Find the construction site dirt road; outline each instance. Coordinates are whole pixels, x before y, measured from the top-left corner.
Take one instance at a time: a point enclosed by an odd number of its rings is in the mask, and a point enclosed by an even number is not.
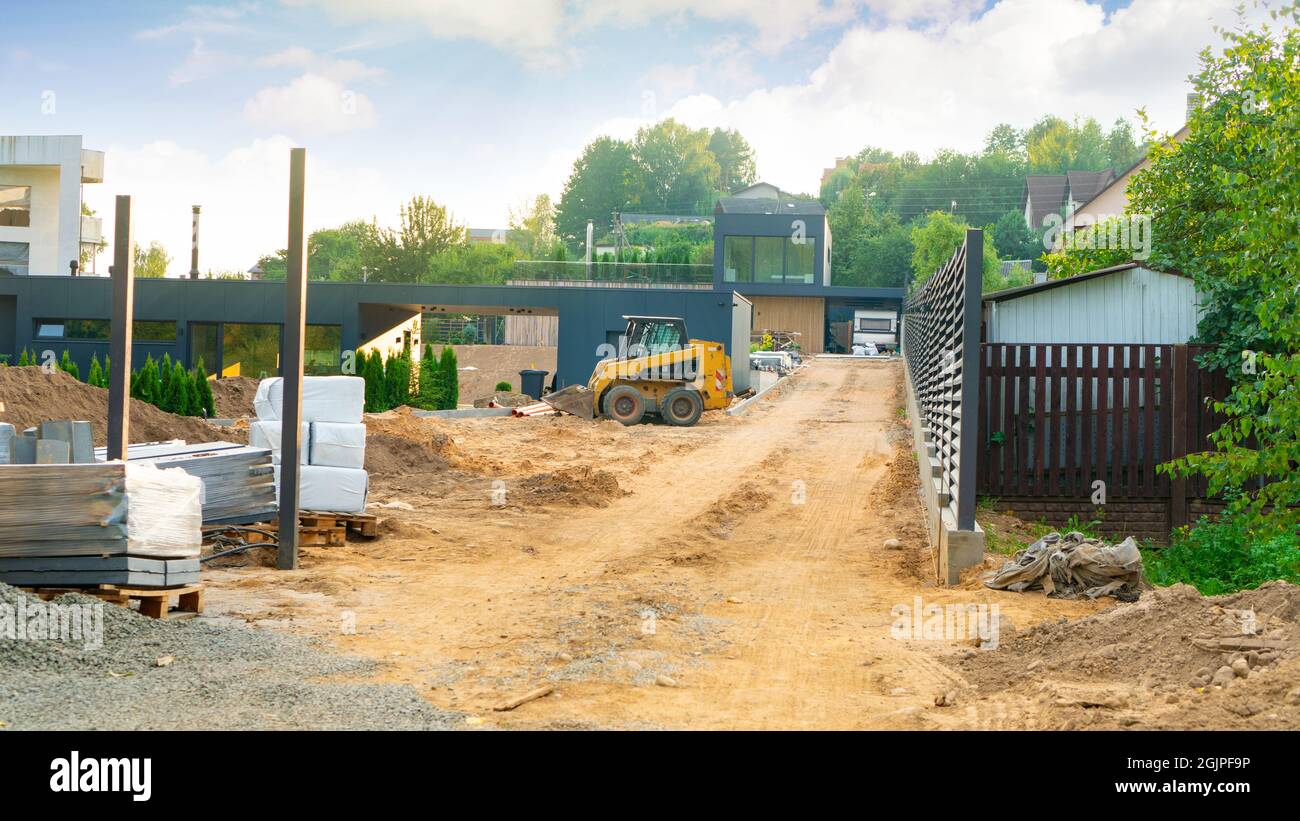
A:
[[[396,412],[367,419],[372,511],[383,516],[380,540],[305,550],[301,569],[287,573],[254,564],[207,572],[209,616],[322,637],[340,650],[385,662],[380,680],[411,685],[436,706],[465,714],[467,725],[531,728],[886,728],[1159,726],[1198,696],[1183,683],[1140,681],[1140,674],[1023,658],[1017,668],[1042,666],[1028,681],[983,659],[1003,651],[975,650],[969,641],[898,635],[899,607],[998,604],[1004,642],[1019,628],[1134,606],[986,590],[973,570],[967,583],[951,588],[936,586],[901,395],[901,364],[823,359],[786,381],[743,417],[710,413],[694,428],[589,422],[573,418],[430,420]],[[1269,726],[1296,724],[1298,707],[1282,705],[1284,688],[1260,692]],[[1176,725],[1232,724],[1247,717],[1201,711]],[[529,693],[545,695],[510,709],[498,709]]]

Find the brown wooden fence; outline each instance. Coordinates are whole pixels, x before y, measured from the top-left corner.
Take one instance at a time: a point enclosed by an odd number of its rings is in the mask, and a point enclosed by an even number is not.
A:
[[[979,494],[1018,498],[1090,499],[1099,488],[1108,500],[1167,501],[1169,527],[1187,522],[1189,501],[1207,495],[1203,478],[1173,479],[1155,469],[1176,456],[1211,448],[1207,438],[1222,422],[1205,400],[1228,395],[1227,374],[1202,369],[1195,360],[1203,347],[1181,345],[1105,344],[1015,344],[987,343],[981,346],[978,481]]]

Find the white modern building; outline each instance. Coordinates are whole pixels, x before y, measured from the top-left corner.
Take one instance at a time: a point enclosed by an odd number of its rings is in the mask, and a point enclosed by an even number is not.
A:
[[[102,230],[99,217],[82,217],[82,184],[103,182],[104,152],[83,149],[81,136],[68,136],[0,136],[0,275],[67,275],[71,273],[71,262],[80,260],[83,248],[89,251],[100,243]]]

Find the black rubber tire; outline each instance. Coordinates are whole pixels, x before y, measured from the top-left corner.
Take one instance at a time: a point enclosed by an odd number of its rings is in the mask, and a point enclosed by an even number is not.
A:
[[[660,406],[660,413],[663,419],[671,425],[678,426],[691,426],[697,423],[703,413],[703,401],[698,392],[692,388],[678,387],[668,392]]]
[[[643,418],[645,411],[645,403],[643,397],[637,389],[628,385],[617,385],[609,390],[605,395],[602,403],[604,415],[626,426],[638,424]]]

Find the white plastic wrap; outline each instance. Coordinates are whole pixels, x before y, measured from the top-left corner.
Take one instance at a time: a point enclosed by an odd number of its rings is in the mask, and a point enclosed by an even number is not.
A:
[[[9,463],[10,440],[17,434],[12,424],[0,422],[0,465],[5,465]]]
[[[301,510],[342,513],[359,513],[364,512],[368,490],[368,474],[365,470],[309,465],[299,467],[300,479],[299,504]],[[281,467],[275,466],[274,471],[278,498],[281,476]]]
[[[151,464],[142,462],[128,462],[125,466],[125,484],[127,503],[127,535],[130,555],[158,558],[194,558],[200,555],[203,494],[203,481],[180,469],[160,469]]]
[[[259,421],[250,422],[249,431],[249,444],[254,447],[271,449],[273,463],[278,465],[281,461],[281,439],[282,425],[280,421]],[[304,422],[301,427],[300,436],[300,464],[308,464],[311,451],[311,423]]]
[[[313,422],[311,426],[310,465],[358,469],[363,469],[365,465],[366,426],[362,424],[334,423],[329,422]]]
[[[302,409],[304,422],[320,422],[361,423],[365,397],[365,384],[363,378],[352,376],[329,376],[325,377],[303,377]],[[259,419],[265,421],[273,421],[282,419],[283,383],[280,377],[261,380],[254,401],[254,407]]]

